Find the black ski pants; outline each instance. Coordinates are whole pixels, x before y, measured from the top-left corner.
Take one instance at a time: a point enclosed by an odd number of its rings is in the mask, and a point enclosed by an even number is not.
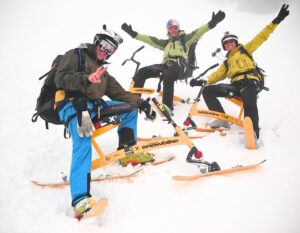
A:
[[[174,85],[175,81],[176,81],[183,78],[184,74],[183,73],[184,67],[175,62],[169,62],[166,64],[156,64],[144,67],[138,70],[137,74],[134,78],[135,83],[134,87],[144,87],[144,86],[146,79],[156,77],[161,77],[163,81],[163,97],[162,102],[166,105],[172,110],[173,110]]]
[[[239,81],[235,82],[231,84],[219,84],[207,86],[204,88],[202,93],[205,102],[209,110],[211,110],[220,112],[225,113],[225,112],[220,102],[216,97],[228,97],[241,96],[243,102],[244,108],[244,117],[250,117],[253,123],[254,130],[256,134],[257,138],[259,138],[259,120],[257,104],[258,85],[256,80],[245,78]]]

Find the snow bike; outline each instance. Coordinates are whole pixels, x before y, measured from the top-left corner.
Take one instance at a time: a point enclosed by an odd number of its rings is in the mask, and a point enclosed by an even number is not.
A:
[[[160,85],[159,83],[158,86],[157,90],[148,88],[140,87],[134,87],[135,83],[133,79],[132,80],[129,89],[129,91],[133,94],[146,94],[151,95],[149,94],[159,93],[160,96],[163,96],[163,92],[161,92],[159,87]],[[135,63],[136,65],[136,67],[135,72],[133,77],[135,77],[138,71],[140,66],[140,62],[135,59],[134,56],[146,46],[142,46],[134,52],[130,58],[124,60],[122,64],[122,66],[126,64],[127,61],[131,61]],[[189,101],[189,99],[186,100],[174,95],[173,98],[174,101],[184,103],[188,103]],[[160,80],[161,76],[157,76],[159,77],[154,77]]]
[[[92,161],[92,170],[105,166],[113,162],[126,157],[131,154],[135,154],[158,149],[166,147],[181,145],[187,145],[190,149],[187,156],[186,161],[189,163],[198,164],[196,165],[202,166],[209,171],[215,171],[220,169],[216,162],[210,163],[202,159],[202,153],[193,143],[180,127],[176,124],[172,118],[170,110],[163,103],[158,102],[156,98],[152,98],[152,100],[159,111],[162,115],[166,118],[167,122],[173,126],[175,130],[175,136],[170,137],[166,137],[152,138],[144,142],[136,144],[136,145],[123,148],[105,155],[103,151],[100,148],[95,139],[99,136],[112,129],[116,127],[121,123],[117,115],[112,114],[108,115],[104,109],[101,113],[102,117],[101,122],[101,126],[96,129],[92,137],[92,144],[97,153],[100,156]]]
[[[220,112],[197,108],[200,102],[200,98],[203,90],[206,84],[205,82],[200,88],[199,92],[192,105],[185,121],[184,122],[184,127],[183,127],[186,132],[189,130],[194,130],[200,132],[213,132],[217,131],[221,132],[225,129],[219,128],[214,129],[208,128],[197,128],[196,123],[191,118],[195,116],[200,116],[214,118],[228,122],[236,125],[244,129],[245,141],[247,149],[256,149],[256,144],[254,134],[252,121],[249,117],[243,118],[244,109],[242,100],[240,96],[228,97],[224,98],[239,107],[239,112],[238,116],[235,116]],[[206,70],[194,79],[198,80],[203,76],[210,70],[218,66],[217,63]]]

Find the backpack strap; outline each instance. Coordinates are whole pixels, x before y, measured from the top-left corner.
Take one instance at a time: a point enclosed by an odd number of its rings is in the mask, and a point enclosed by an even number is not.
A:
[[[192,43],[189,48],[188,55],[187,53],[188,58],[187,59],[189,67],[193,70],[199,68],[197,64],[196,54],[195,51],[198,41]],[[186,35],[184,34],[179,37],[179,40],[183,47],[183,49],[185,53],[187,52],[186,41]]]
[[[180,36],[179,39],[179,40],[183,47],[185,54],[187,50],[186,47],[186,41],[185,34],[184,34]]]
[[[246,54],[254,63],[254,60],[252,56],[250,54],[244,47],[245,46],[241,46],[239,49],[242,54]]]
[[[228,59],[226,59],[223,63],[227,70],[228,72]]]
[[[82,48],[77,48],[76,47],[75,52],[78,58],[78,71],[81,72],[85,70],[85,58],[84,53]],[[70,134],[68,128],[68,126],[69,122],[77,116],[77,114],[72,114],[67,120],[64,124],[64,137],[65,139],[69,139],[70,138]]]
[[[85,57],[83,51],[84,50],[80,48],[76,48],[75,51],[76,55],[77,53],[78,61],[78,71],[80,72],[84,71],[85,67]]]

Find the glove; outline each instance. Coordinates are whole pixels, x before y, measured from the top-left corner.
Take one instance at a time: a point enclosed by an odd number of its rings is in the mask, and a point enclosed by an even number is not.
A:
[[[289,5],[282,4],[284,5],[282,6],[278,15],[272,22],[273,23],[278,25],[281,21],[282,21],[289,15],[289,11],[288,9]]]
[[[145,113],[147,118],[152,119],[150,120],[154,120],[156,117],[156,113],[155,111],[151,109],[151,105],[149,104],[150,98],[146,99],[148,100],[143,100],[140,104],[138,108],[139,108],[140,114],[143,110]]]
[[[201,86],[206,85],[207,81],[202,79],[199,80],[193,79],[190,81],[190,86],[192,87],[197,86]]]
[[[78,118],[78,122],[77,127],[78,133],[80,137],[88,137],[92,136],[94,131],[95,131],[95,128],[92,121],[90,117],[90,115],[88,111],[84,111],[77,113],[77,117],[81,115],[81,116],[82,117]]]
[[[213,12],[211,20],[208,22],[208,26],[211,30],[213,28],[220,22],[225,18],[225,13],[223,11],[219,10],[216,15],[214,12]]]
[[[75,101],[74,100],[73,105],[74,108],[77,112],[77,118],[78,122],[77,123],[77,127],[78,133],[80,137],[88,137],[92,136],[93,132],[95,131],[95,127],[94,126],[87,108],[87,104],[86,100],[82,99],[79,99]]]
[[[136,31],[132,30],[132,26],[127,24],[128,23],[123,23],[121,27],[121,28],[133,38],[134,38],[136,37],[138,33]]]

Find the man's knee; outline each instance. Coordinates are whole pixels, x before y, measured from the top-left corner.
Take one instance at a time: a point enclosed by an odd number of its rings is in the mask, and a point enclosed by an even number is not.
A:
[[[219,84],[215,85],[207,86],[203,89],[202,95],[203,94],[204,97],[232,97],[236,95],[237,95],[238,91],[232,86],[227,84]]]
[[[202,92],[202,94],[204,98],[204,99],[218,96],[216,95],[219,88],[215,85],[210,85],[212,86],[205,86]]]

